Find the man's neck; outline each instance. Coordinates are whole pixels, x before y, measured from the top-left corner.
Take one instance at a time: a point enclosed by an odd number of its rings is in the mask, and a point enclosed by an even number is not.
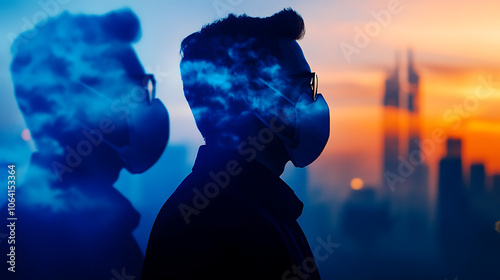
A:
[[[285,166],[287,162],[288,161],[279,160],[279,158],[275,157],[269,153],[264,153],[260,152],[262,153],[257,153],[255,160],[267,168],[271,171],[278,176],[281,176],[284,171]]]

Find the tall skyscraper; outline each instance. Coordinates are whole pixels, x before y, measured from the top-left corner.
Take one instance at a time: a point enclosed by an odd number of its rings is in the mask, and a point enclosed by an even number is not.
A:
[[[400,141],[399,138],[399,112],[400,94],[399,71],[399,60],[396,55],[396,63],[394,71],[388,77],[385,82],[383,105],[384,139],[383,177],[383,186],[386,191],[395,188],[388,181],[385,175],[386,173],[398,174],[398,161]]]
[[[449,240],[458,234],[455,231],[461,227],[461,223],[465,216],[466,206],[466,200],[464,192],[464,186],[462,170],[462,157],[461,150],[462,144],[460,139],[447,139],[447,152],[445,157],[439,162],[438,187],[437,216],[437,226],[439,241],[443,246],[445,251],[450,252],[454,252],[456,243]]]
[[[385,81],[384,98],[383,102],[384,108],[384,165],[383,174],[384,181],[383,185],[394,191],[396,187],[389,185],[386,174],[389,172],[398,176],[398,166],[401,161],[401,157],[409,161],[418,164],[413,164],[411,174],[405,174],[405,182],[399,182],[399,184],[406,187],[404,191],[407,196],[411,196],[422,208],[427,208],[427,203],[429,183],[429,169],[425,161],[425,154],[420,150],[421,132],[420,80],[420,77],[414,65],[413,52],[409,49],[408,54],[407,79],[404,79],[404,84],[408,89],[408,102],[407,106],[402,106],[407,110],[409,119],[408,124],[408,130],[403,132],[408,136],[408,151],[401,153],[400,148],[400,132],[399,127],[401,118],[400,109],[400,97],[401,93],[399,60],[396,56],[396,65],[393,71]]]
[[[420,100],[419,83],[420,77],[416,70],[414,66],[413,57],[413,51],[409,49],[408,54],[408,91],[408,110],[410,118],[409,125],[409,138],[408,153],[411,154],[411,152],[419,149],[419,148],[416,142],[420,140]]]
[[[397,212],[400,219],[398,231],[403,235],[414,240],[424,240],[428,233],[430,216],[428,191],[429,185],[428,179],[429,169],[425,162],[425,155],[420,148],[421,131],[420,116],[420,78],[414,66],[413,53],[409,50],[408,55],[407,76],[400,81],[399,61],[396,57],[396,66],[393,73],[389,76],[385,82],[384,109],[384,158],[383,183],[384,189],[393,191],[389,195],[392,199],[392,210]],[[403,110],[407,111],[409,117],[407,130],[403,131],[403,139],[408,139],[408,150],[400,150],[400,131],[399,127]],[[401,91],[408,94],[408,104],[400,107]],[[389,176],[393,180],[388,180]]]
[[[408,50],[407,82],[408,86],[408,154],[407,156],[411,162],[418,162],[420,163],[413,167],[415,168],[414,172],[408,177],[407,184],[409,197],[416,202],[415,207],[419,208],[420,211],[427,211],[428,209],[429,168],[425,161],[425,155],[420,147],[421,135],[421,108],[420,77],[416,70],[414,63],[413,50]]]

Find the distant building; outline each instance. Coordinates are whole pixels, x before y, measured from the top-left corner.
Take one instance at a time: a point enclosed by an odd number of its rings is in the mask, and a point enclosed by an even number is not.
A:
[[[486,185],[485,181],[486,179],[486,175],[485,168],[484,164],[480,163],[476,164],[471,165],[470,170],[470,191],[476,194],[480,194],[485,193],[486,189],[485,190]]]
[[[416,153],[420,154],[421,160],[422,162],[416,168],[415,173],[411,176],[410,181],[417,192],[421,194],[425,197],[427,197],[429,180],[429,172],[428,167],[425,162],[424,156],[420,148],[421,136],[421,112],[420,99],[421,101],[420,92],[420,77],[414,66],[413,57],[413,53],[410,49],[408,52],[408,109],[409,115],[408,138],[408,157],[413,158]]]
[[[408,131],[403,132],[408,136],[408,148],[407,152],[401,153],[400,146],[400,131],[399,127],[401,122],[400,105],[401,90],[399,60],[397,56],[394,70],[385,81],[384,96],[383,102],[384,110],[383,123],[384,121],[384,140],[383,175],[389,172],[395,174],[399,173],[398,167],[401,161],[401,157],[419,163],[414,165],[410,175],[405,177],[404,185],[407,186],[408,194],[413,197],[417,196],[420,204],[424,208],[428,207],[423,205],[421,200],[425,200],[428,196],[429,178],[429,170],[425,160],[425,156],[421,150],[420,146],[421,138],[421,118],[420,114],[421,110],[420,101],[420,77],[415,68],[413,58],[413,52],[409,49],[408,56],[407,78],[404,85],[407,85],[408,104],[404,107],[408,112],[409,121],[408,126]],[[385,175],[382,185],[395,191],[394,186],[389,186]]]
[[[383,102],[384,108],[383,124],[384,130],[384,145],[383,149],[384,153],[383,164],[383,173],[389,172],[394,174],[398,174],[398,159],[400,146],[399,133],[399,122],[400,118],[399,113],[400,91],[399,74],[399,59],[396,57],[396,62],[395,69],[385,81],[384,96]],[[387,191],[392,188],[384,176],[382,176],[384,189]]]
[[[384,108],[384,131],[383,186],[387,194],[393,198],[393,211],[398,212],[402,218],[400,231],[407,235],[412,235],[420,237],[427,233],[430,215],[429,210],[429,169],[425,161],[425,155],[420,147],[421,135],[420,81],[420,77],[414,65],[413,53],[410,49],[408,55],[407,76],[400,84],[400,76],[399,59],[396,57],[396,66],[385,82],[385,87],[383,104]],[[403,110],[408,112],[408,130],[402,133],[403,139],[408,139],[408,148],[405,152],[400,147],[400,124]],[[408,104],[401,109],[400,101],[402,89],[407,89]],[[389,182],[387,174],[391,174],[391,178],[397,178]]]
[[[410,49],[408,52],[408,106],[409,118],[408,147],[408,155],[415,151],[419,151],[420,149],[418,143],[420,140],[420,132],[421,128],[420,119],[420,95],[419,86],[420,77],[416,71],[413,61],[413,53]]]
[[[414,228],[411,232],[417,232],[424,229],[425,223],[429,218],[429,168],[425,161],[425,155],[421,149],[420,145],[421,141],[421,106],[420,77],[415,68],[414,63],[413,51],[409,49],[408,54],[407,78],[408,90],[408,116],[409,120],[408,125],[408,152],[407,157],[411,163],[419,163],[414,166],[415,170],[407,179],[406,186],[408,191],[407,196],[412,213],[411,224]]]
[[[377,198],[377,192],[372,188],[368,187],[360,190],[353,190],[343,207],[340,218],[341,233],[346,237],[362,247],[363,251],[372,246],[376,243],[391,230],[393,221],[390,212],[389,204],[385,201]]]
[[[448,139],[447,144],[447,155],[439,162],[439,172],[437,216],[437,234],[444,263],[443,267],[448,275],[458,275],[458,279],[498,279],[498,265],[500,258],[498,251],[500,247],[500,237],[495,230],[495,223],[499,217],[488,213],[497,213],[494,207],[499,205],[484,192],[485,170],[484,165],[476,164],[471,167],[471,184],[473,191],[483,191],[483,193],[478,193],[467,196],[464,185],[462,170],[462,143],[460,139]]]
[[[439,162],[437,211],[437,235],[444,258],[452,270],[456,270],[463,259],[461,258],[460,243],[468,239],[463,235],[466,231],[464,221],[467,216],[467,204],[464,189],[464,185],[462,169],[462,143],[460,139],[448,139],[447,144],[446,155]]]
[[[493,177],[493,192],[499,196],[500,196],[500,174],[495,174]]]
[[[454,195],[458,193],[463,191],[463,187],[464,185],[463,181],[462,164],[462,143],[460,139],[452,138],[447,140],[447,144],[446,153],[445,157],[440,161],[439,166],[438,191],[438,201],[441,196],[448,197],[446,196]]]

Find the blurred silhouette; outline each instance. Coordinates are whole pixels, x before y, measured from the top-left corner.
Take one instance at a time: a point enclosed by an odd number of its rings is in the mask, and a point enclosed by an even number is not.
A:
[[[497,267],[499,262],[500,236],[495,230],[498,219],[499,201],[486,185],[486,166],[480,162],[471,166],[470,180],[464,180],[462,161],[462,143],[460,139],[448,139],[447,155],[440,161],[435,220],[432,211],[433,194],[429,190],[429,170],[427,163],[441,139],[433,140],[421,134],[420,77],[413,64],[413,54],[410,50],[408,57],[407,79],[401,79],[398,57],[395,67],[385,80],[383,107],[383,183],[379,188],[355,190],[347,199],[337,217],[339,234],[336,240],[343,245],[334,256],[328,268],[337,279],[456,279],[496,279],[500,279]],[[408,130],[401,133],[400,125],[406,113],[408,114]],[[400,106],[401,100],[406,100],[401,89],[407,89],[408,106]],[[406,150],[402,152],[401,136],[409,140]],[[466,189],[465,182],[470,182],[470,190]]]
[[[233,15],[213,23],[184,39],[181,46],[182,60],[180,65],[185,95],[206,145],[200,147],[192,172],[167,201],[158,215],[149,239],[142,275],[142,279],[292,279],[297,276],[303,279],[320,279],[316,263],[308,243],[296,219],[301,215],[303,204],[280,177],[288,160],[298,167],[308,166],[319,156],[327,142],[329,134],[329,108],[321,94],[317,94],[317,77],[311,70],[297,42],[304,34],[304,21],[294,10],[284,10],[268,18],[252,18],[245,15],[237,17]]]
[[[29,41],[15,42],[19,49],[13,53],[11,68],[17,101],[37,148],[32,156],[26,180],[18,189],[16,213],[18,220],[16,230],[16,273],[6,277],[16,276],[20,279],[127,279],[132,276],[139,279],[143,256],[132,234],[139,221],[139,214],[125,197],[113,187],[123,167],[132,173],[142,173],[156,162],[164,150],[169,134],[168,115],[164,105],[155,97],[155,77],[146,74],[131,45],[140,35],[140,23],[132,11],[125,9],[100,16],[63,14],[49,20],[35,31],[25,31],[34,34]],[[27,36],[20,36],[17,40],[25,40]],[[3,262],[2,272],[7,271]]]
[[[408,223],[409,234],[413,234],[415,239],[424,239],[428,229],[429,211],[429,168],[425,161],[429,153],[428,149],[429,144],[426,143],[427,139],[422,140],[422,106],[420,84],[420,76],[414,64],[414,55],[412,50],[408,50],[407,80],[408,90],[408,112],[409,116],[408,131],[408,152],[407,156],[408,160],[414,167],[412,174],[407,179],[405,187],[399,190],[403,191],[407,189],[406,196],[409,210],[405,217]]]
[[[438,239],[442,248],[444,261],[448,270],[456,272],[456,267],[458,262],[464,262],[464,260],[460,260],[457,252],[463,250],[460,245],[466,238],[463,231],[457,231],[457,229],[463,227],[467,211],[466,209],[467,205],[462,172],[462,143],[460,139],[448,139],[447,142],[446,156],[440,161],[439,166],[438,191],[437,212],[437,229]]]
[[[399,55],[396,56],[396,66],[385,82],[385,91],[383,101],[384,108],[383,123],[384,130],[383,185],[387,194],[395,198],[393,205],[394,211],[400,213],[404,217],[400,224],[401,228],[405,230],[407,235],[412,235],[412,239],[424,239],[428,233],[429,207],[429,168],[425,161],[429,152],[429,145],[427,140],[422,141],[421,126],[420,76],[415,67],[413,51],[408,49],[407,58],[407,76],[403,83],[399,83],[401,71],[399,65]],[[408,137],[407,151],[401,153],[401,135],[399,126],[402,122],[404,108],[408,115],[408,129],[402,134]],[[406,95],[407,101],[407,106],[401,106],[401,101]],[[407,95],[402,94],[404,88],[408,90]]]
[[[394,184],[388,178],[389,174],[398,174],[398,167],[399,161],[398,157],[400,153],[399,126],[400,89],[399,74],[399,57],[396,57],[396,64],[394,70],[385,81],[383,104],[384,108],[383,115],[384,140],[383,153],[383,184],[384,188],[387,192],[390,190],[394,190]]]
[[[486,192],[486,184],[485,179],[486,181],[486,176],[485,165],[481,163],[479,163],[471,165],[470,170],[470,191],[474,193],[475,194],[482,194]]]
[[[378,201],[374,189],[368,188],[360,190],[356,190],[351,193],[343,208],[341,220],[343,234],[349,238],[355,240],[356,244],[361,247],[360,251],[368,252],[382,236],[386,235],[391,230],[392,222],[389,205],[386,201]]]
[[[500,198],[500,174],[495,174],[493,177],[493,190],[495,195]]]
[[[447,154],[439,163],[437,219],[437,232],[443,257],[444,273],[449,277],[456,275],[460,279],[499,279],[500,274],[498,270],[500,259],[498,252],[500,248],[500,236],[495,230],[494,220],[490,220],[472,207],[471,197],[466,194],[462,172],[462,143],[461,139],[452,138],[447,140]],[[471,182],[478,179],[471,178]],[[483,170],[478,173],[484,173],[484,166]],[[478,177],[472,173],[471,176]]]

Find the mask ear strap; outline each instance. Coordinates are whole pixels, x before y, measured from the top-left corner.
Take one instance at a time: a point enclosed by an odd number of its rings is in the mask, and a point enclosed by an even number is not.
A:
[[[79,81],[77,82],[76,82],[91,92],[95,94],[99,97],[105,99],[109,101],[113,101],[114,100],[110,98],[96,89],[90,86],[83,82]],[[119,147],[105,139],[103,135],[103,139],[102,141],[116,151],[120,155],[126,151],[126,147]],[[77,119],[78,124],[85,129],[91,133],[92,133],[92,130],[86,125],[79,120]]]
[[[99,97],[105,99],[109,101],[113,101],[114,100],[99,91],[98,90],[83,82],[79,81],[75,83],[77,83],[84,87],[85,88]]]
[[[287,146],[291,147],[295,147],[297,144],[297,140],[294,136],[294,138],[289,138],[284,136],[278,131],[274,128],[272,124],[267,121],[259,114],[253,110],[251,105],[245,97],[244,100],[247,104],[249,108],[249,111],[255,116],[266,126],[278,136]],[[284,99],[293,106],[296,107],[297,103],[293,101],[270,84],[261,78],[257,79],[277,94]],[[278,118],[276,115],[274,118]]]
[[[284,136],[274,128],[272,124],[268,122],[259,114],[253,111],[250,112],[256,117],[267,127],[276,135],[288,146],[292,146],[294,144],[295,140]],[[275,117],[273,118],[277,118],[279,117]]]
[[[247,99],[248,98],[243,98],[248,107],[248,111],[254,115],[257,118],[267,127],[281,139],[286,142],[291,140],[283,136],[277,131],[273,128],[273,126],[262,117],[259,113],[255,112],[255,111]],[[259,80],[260,80],[267,85],[266,82],[259,78]]]
[[[106,144],[113,149],[122,157],[121,155],[127,151],[127,146],[123,147],[119,147],[105,139],[104,134],[102,137],[102,142]],[[89,132],[92,133],[92,129],[91,129],[86,125],[79,120],[77,120],[77,122],[81,127],[85,129]],[[123,158],[122,159],[123,161]]]
[[[283,94],[278,90],[272,86],[272,85],[260,78],[258,78],[259,82],[260,80],[261,82],[272,90],[279,95],[288,102],[292,105],[297,105],[292,100]]]

